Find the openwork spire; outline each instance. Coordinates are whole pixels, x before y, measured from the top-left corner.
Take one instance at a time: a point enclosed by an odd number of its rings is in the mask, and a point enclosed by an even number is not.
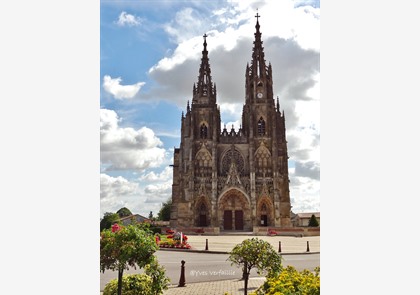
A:
[[[260,29],[259,20],[258,20],[260,16],[257,10],[257,14],[254,16],[258,19],[257,20],[255,28],[256,28],[256,32],[254,33],[255,39],[253,43],[254,44],[252,56],[251,69],[251,75],[255,77],[259,77],[262,78],[266,76],[266,67],[265,63],[264,54],[261,38],[261,34]]]
[[[213,86],[213,84],[211,78],[211,72],[208,55],[206,38],[208,38],[206,34],[203,35],[204,41],[203,46],[204,48],[202,52],[201,64],[200,66],[197,86],[194,90],[194,96],[197,95],[201,97],[202,96],[213,96],[215,93]]]

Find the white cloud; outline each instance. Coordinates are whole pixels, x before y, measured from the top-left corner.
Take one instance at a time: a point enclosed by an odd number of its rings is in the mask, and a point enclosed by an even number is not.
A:
[[[307,177],[315,180],[319,180],[320,178],[320,170],[319,163],[315,161],[307,161],[303,163],[299,162],[295,162],[295,171],[294,173],[295,177]]]
[[[292,210],[294,213],[307,212],[313,212],[320,211],[320,182],[306,177],[297,177],[290,181],[290,189],[291,203],[293,207]]]
[[[168,34],[176,43],[180,43],[193,37],[197,35],[203,34],[203,30],[205,32],[207,24],[203,23],[203,18],[197,11],[190,8],[185,8],[180,11],[176,13],[175,18],[170,22],[164,25],[164,29]]]
[[[137,194],[138,184],[130,182],[126,179],[120,176],[116,177],[112,177],[108,175],[104,174],[100,174],[100,197],[101,219],[105,212],[110,212],[114,213],[121,208],[126,207],[128,208],[128,203],[126,199],[131,198]]]
[[[132,181],[120,176],[116,177],[113,177],[106,174],[100,174],[100,217],[103,217],[104,213],[109,212],[115,213],[115,212],[124,207],[128,208],[133,214],[140,214],[147,217],[150,211],[154,211],[154,216],[156,216],[160,209],[162,203],[167,201],[171,197],[172,179],[163,181],[155,180],[153,184],[149,184],[146,180],[140,182]],[[161,174],[162,175],[166,174],[165,170]]]
[[[155,65],[149,70],[149,74],[153,74],[156,71],[164,71],[164,72],[172,70],[175,67],[181,65],[188,60],[199,60],[201,55],[203,40],[202,36],[196,36],[180,43],[179,43],[177,47],[171,56],[163,58]]]
[[[128,12],[123,11],[119,16],[117,23],[117,25],[122,26],[129,26],[129,27],[141,25],[142,19],[133,15],[126,13]]]
[[[237,115],[242,113],[242,105],[240,105],[237,103],[218,103],[220,107],[220,110],[222,114],[222,116],[233,116],[237,117]]]
[[[171,180],[164,183],[156,184],[151,184],[145,187],[144,191],[147,198],[146,197],[145,203],[152,203],[161,204],[161,203],[166,201],[167,199],[171,197],[172,189],[172,180]]]
[[[103,87],[107,92],[111,94],[117,99],[130,99],[134,97],[139,91],[144,84],[145,86],[145,82],[139,82],[132,85],[121,85],[119,84],[123,81],[120,77],[112,79],[109,75],[105,75],[103,79]]]
[[[255,11],[258,6],[261,17],[260,22],[267,63],[271,61],[273,68],[274,91],[276,95],[280,95],[282,102],[286,99],[297,100],[311,100],[307,90],[314,86],[316,77],[319,72],[319,18],[312,16],[320,11],[310,6],[295,7],[295,2],[291,1],[268,2],[264,1],[243,1],[247,3],[231,2],[231,8],[214,9],[212,16],[205,16],[199,20],[195,20],[197,12],[190,8],[177,16],[176,20],[171,22],[171,35],[178,34],[183,36],[175,50],[150,68],[149,75],[162,87],[153,89],[149,96],[169,100],[180,106],[185,106],[185,97],[192,97],[192,85],[197,78],[203,44],[202,34],[208,33],[207,41],[213,80],[217,85],[218,97],[218,104],[235,103],[240,107],[244,99],[244,92],[243,88],[246,63],[251,61],[252,50],[255,28]],[[197,21],[201,23],[195,27],[204,27],[194,34],[183,27]],[[224,23],[221,16],[238,19],[237,25]],[[299,17],[299,22],[292,18]],[[285,17],[279,17],[279,12]],[[313,41],[308,41],[309,35]],[[303,45],[302,40],[307,43]]]
[[[107,199],[112,198],[117,195],[124,196],[131,195],[137,191],[138,185],[130,182],[126,179],[120,176],[115,178],[105,174],[101,174],[100,176],[101,192],[101,196],[100,194],[101,199]]]
[[[101,109],[100,118],[100,124],[101,128],[100,132],[101,144],[101,164],[107,166],[106,171],[117,170],[127,170],[131,169],[143,171],[148,168],[157,167],[163,163],[165,159],[165,149],[161,148],[162,144],[161,140],[157,138],[152,130],[146,127],[136,130],[132,128],[120,128],[118,125],[118,117],[114,110]]]
[[[160,173],[150,172],[146,174],[141,175],[139,179],[142,181],[150,181],[148,182],[157,181],[172,181],[173,172],[173,168],[171,167],[165,167],[163,171]]]

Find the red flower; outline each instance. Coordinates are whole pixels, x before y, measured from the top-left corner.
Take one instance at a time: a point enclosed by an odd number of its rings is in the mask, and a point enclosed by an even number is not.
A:
[[[113,233],[119,231],[121,228],[116,222],[113,226],[112,224],[112,228],[111,228]]]

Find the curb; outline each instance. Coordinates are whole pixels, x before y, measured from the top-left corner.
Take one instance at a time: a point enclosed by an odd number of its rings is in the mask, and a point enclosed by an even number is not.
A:
[[[183,252],[200,253],[219,254],[230,254],[230,252],[226,251],[216,251],[206,250],[186,249],[166,248],[159,248],[158,251],[166,251]],[[320,254],[320,252],[298,252],[296,253],[279,253],[282,255],[295,255],[314,254]]]

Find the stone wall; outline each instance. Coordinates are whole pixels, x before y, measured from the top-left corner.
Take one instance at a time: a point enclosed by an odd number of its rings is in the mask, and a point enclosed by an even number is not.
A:
[[[260,227],[254,226],[253,231],[254,235],[266,235],[270,232],[268,231],[273,231],[277,233],[274,235],[281,236],[294,236],[298,237],[309,236],[320,236],[320,227],[292,227],[288,228],[270,227]]]
[[[167,230],[171,229],[177,232],[181,232],[185,234],[194,234],[213,235],[219,235],[220,233],[220,228],[218,227],[176,227],[178,228],[163,227],[162,230],[162,234],[166,233],[166,229]]]

